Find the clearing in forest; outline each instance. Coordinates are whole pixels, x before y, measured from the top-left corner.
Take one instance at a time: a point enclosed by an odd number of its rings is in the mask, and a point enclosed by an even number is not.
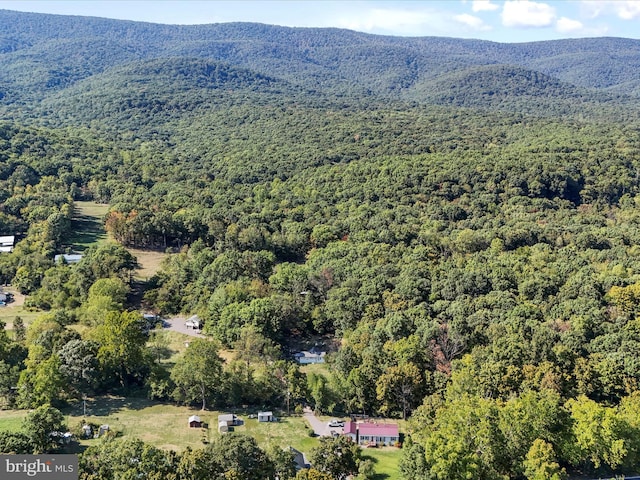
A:
[[[74,252],[82,252],[91,246],[111,240],[108,234],[104,229],[103,220],[109,209],[109,204],[101,204],[90,201],[78,201],[74,203],[74,216],[72,222],[72,233],[67,239],[67,243]],[[162,261],[167,255],[166,253],[157,251],[128,248],[129,252],[137,258],[139,267],[135,272],[136,279],[146,281],[158,271]]]
[[[71,228],[71,233],[65,241],[73,251],[82,252],[93,245],[105,242],[109,239],[103,225],[103,218],[108,213],[109,205],[105,204],[101,204],[89,201],[78,201],[74,203],[74,213]]]

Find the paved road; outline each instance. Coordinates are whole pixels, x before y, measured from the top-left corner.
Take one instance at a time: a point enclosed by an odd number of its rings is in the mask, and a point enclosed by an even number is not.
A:
[[[186,319],[181,317],[175,317],[173,318],[164,319],[163,328],[185,334],[190,336],[197,337],[204,337],[200,332],[200,330],[194,330],[196,329],[186,327],[185,323]]]
[[[311,427],[314,431],[316,435],[321,436],[331,436],[333,432],[340,434],[344,433],[342,427],[329,427],[328,424],[316,417],[314,413],[311,409],[307,407],[304,411],[304,417],[309,423]]]

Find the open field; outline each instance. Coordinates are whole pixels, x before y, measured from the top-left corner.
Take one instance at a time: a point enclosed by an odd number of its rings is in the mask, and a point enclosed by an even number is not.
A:
[[[0,431],[9,431],[11,432],[20,430],[23,419],[27,415],[28,411],[24,410],[5,410],[7,411],[0,410]]]
[[[67,425],[72,429],[80,425],[83,419],[90,423],[99,425],[108,424],[111,430],[118,432],[123,437],[135,437],[161,448],[181,451],[188,447],[199,448],[204,446],[203,439],[211,440],[217,436],[217,418],[220,413],[229,413],[229,411],[203,411],[193,408],[164,403],[141,398],[107,396],[87,399],[86,408],[87,415],[83,416],[83,403],[79,401],[62,410],[66,418]],[[234,411],[245,423],[235,428],[235,432],[246,434],[255,437],[262,449],[272,445],[283,447],[291,446],[308,454],[312,448],[318,444],[318,439],[308,436],[309,429],[305,418],[297,416],[280,418],[278,423],[262,423],[248,417],[250,413],[256,414],[257,410],[248,411]],[[398,466],[401,450],[390,447],[375,449],[363,449],[363,457],[374,460],[377,480],[398,478]],[[0,411],[0,431],[17,431],[28,411],[24,410]],[[209,429],[189,428],[187,424],[188,417],[195,414],[209,425]],[[81,448],[96,444],[100,439],[87,439],[79,441]]]
[[[317,363],[315,364],[309,364],[301,365],[300,368],[301,371],[306,374],[310,373],[319,374],[326,376],[330,374],[327,363]]]
[[[25,296],[21,294],[13,288],[9,287],[3,287],[3,291],[13,293],[13,301],[7,305],[0,308],[0,321],[4,322],[7,330],[13,330],[13,321],[17,316],[21,317],[26,325],[30,323],[43,312],[35,312],[29,311],[24,308],[24,302]]]
[[[109,239],[103,227],[102,220],[108,211],[109,207],[107,204],[100,204],[88,201],[79,201],[74,203],[74,215],[72,221],[72,228],[73,234],[64,240],[74,251],[81,252],[93,245],[105,242]]]
[[[142,281],[146,281],[160,270],[162,261],[169,255],[168,253],[149,250],[145,250],[130,248],[126,249],[134,256],[136,257],[140,267],[134,271],[135,278]]]

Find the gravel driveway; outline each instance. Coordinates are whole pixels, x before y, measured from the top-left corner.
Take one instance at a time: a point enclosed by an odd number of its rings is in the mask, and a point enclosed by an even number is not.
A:
[[[186,319],[182,317],[175,317],[173,318],[164,319],[163,328],[169,330],[177,332],[191,336],[203,338],[204,337],[199,330],[187,327],[185,324]]]
[[[304,417],[309,423],[315,434],[319,436],[331,436],[334,432],[338,434],[343,434],[343,427],[329,427],[328,424],[316,417],[314,413],[311,409],[307,407],[304,411]]]

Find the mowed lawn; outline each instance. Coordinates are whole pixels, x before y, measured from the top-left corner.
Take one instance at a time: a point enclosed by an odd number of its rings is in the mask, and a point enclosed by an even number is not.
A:
[[[10,287],[4,287],[2,291],[12,293],[13,297],[13,301],[4,306],[0,307],[0,321],[6,324],[5,328],[9,331],[13,331],[13,322],[16,317],[21,317],[26,326],[33,321],[42,312],[36,312],[27,310],[23,307],[25,297],[15,289]]]
[[[83,415],[83,405],[81,401],[63,409],[68,427],[75,429],[83,420],[98,425],[108,424],[111,430],[118,432],[122,438],[137,438],[161,448],[182,451],[188,447],[195,448],[204,448],[203,438],[209,441],[220,435],[217,431],[217,416],[230,411],[202,411],[198,409],[139,398],[106,396],[86,399],[86,416]],[[235,412],[245,424],[234,428],[236,432],[246,434],[255,438],[260,446],[265,449],[272,445],[284,448],[291,446],[308,454],[312,448],[318,445],[318,439],[308,435],[309,428],[305,419],[299,416],[281,417],[278,422],[261,423],[248,415],[257,411]],[[363,457],[374,461],[376,473],[376,480],[393,479],[399,476],[398,465],[402,450],[391,447],[363,449]],[[28,411],[23,410],[0,411],[0,431],[18,431]],[[208,429],[188,428],[188,418],[192,415],[197,415],[209,425]],[[99,443],[101,439],[86,439],[79,442],[83,448]]]
[[[65,239],[65,243],[71,247],[74,251],[81,252],[93,245],[106,242],[108,241],[108,236],[103,226],[103,218],[108,213],[109,205],[105,204],[101,204],[89,201],[78,201],[74,203],[74,213],[71,226],[72,233]]]
[[[363,449],[363,459],[368,459],[372,460],[375,466],[374,468],[376,473],[375,480],[395,479],[400,478],[400,471],[399,464],[401,456],[401,449],[394,447],[384,447],[382,448],[375,448]]]
[[[188,447],[199,448],[204,446],[203,439],[211,440],[219,434],[217,430],[217,419],[219,414],[228,412],[208,410],[202,411],[196,408],[158,402],[140,398],[108,397],[89,398],[86,405],[87,415],[83,417],[83,404],[79,402],[63,410],[68,422],[68,426],[72,428],[80,424],[82,420],[100,425],[108,424],[110,429],[121,433],[122,437],[136,437],[160,448],[181,451]],[[305,420],[301,417],[287,417],[276,423],[260,423],[255,419],[249,419],[249,413],[235,412],[246,424],[236,427],[234,431],[255,437],[261,446],[275,445],[283,447],[292,446],[303,451],[307,451],[316,444],[317,440],[308,436]],[[188,418],[192,415],[198,415],[202,421],[210,425],[208,429],[188,428]],[[89,446],[100,440],[94,439],[81,441],[82,445]]]
[[[9,432],[16,432],[21,430],[21,426],[24,418],[27,415],[28,411],[24,410],[0,410],[0,432],[6,431]]]
[[[141,281],[146,281],[154,275],[160,270],[162,262],[169,254],[164,252],[131,248],[126,248],[137,260],[139,267],[134,272],[135,279]]]

